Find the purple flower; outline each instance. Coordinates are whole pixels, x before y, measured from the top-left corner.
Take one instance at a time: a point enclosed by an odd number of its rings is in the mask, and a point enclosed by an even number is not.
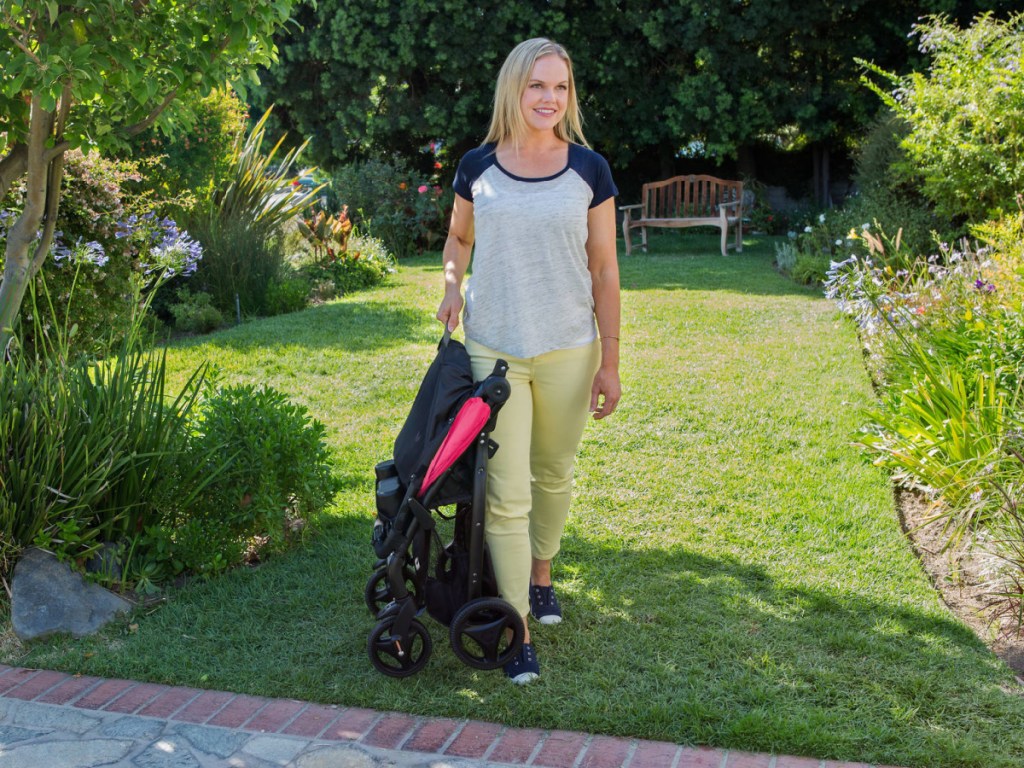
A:
[[[71,257],[73,252],[62,242],[56,239],[55,238],[52,248],[53,257],[55,262],[59,263]]]
[[[98,267],[103,267],[108,263],[109,259],[103,247],[99,242],[92,241],[85,244],[82,256],[83,258]]]

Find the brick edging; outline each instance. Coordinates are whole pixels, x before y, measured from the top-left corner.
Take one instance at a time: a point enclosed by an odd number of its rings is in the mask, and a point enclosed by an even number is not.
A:
[[[347,741],[378,748],[482,760],[513,766],[536,766],[540,768],[876,768],[867,764],[740,752],[706,747],[689,747],[665,742],[587,734],[572,731],[511,728],[481,721],[423,717],[358,708],[308,703],[290,699],[270,698],[15,667],[0,664],[0,697],[105,712],[158,718],[175,722],[230,728],[257,733],[270,733],[326,741]]]

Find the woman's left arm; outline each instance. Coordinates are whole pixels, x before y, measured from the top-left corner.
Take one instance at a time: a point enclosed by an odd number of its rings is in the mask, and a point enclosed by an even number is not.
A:
[[[619,373],[620,297],[620,287],[617,255],[614,198],[610,198],[588,211],[588,238],[586,246],[596,317],[601,345],[601,363],[592,386],[590,409],[596,419],[604,418],[614,411],[621,396]]]

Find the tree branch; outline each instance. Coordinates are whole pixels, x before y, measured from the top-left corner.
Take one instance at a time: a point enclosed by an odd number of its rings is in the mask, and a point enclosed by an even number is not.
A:
[[[52,150],[43,154],[49,158],[47,170],[43,230],[31,260],[30,275],[34,275],[42,266],[51,247],[58,214],[64,163],[64,150],[55,154]],[[61,98],[57,113],[53,121],[55,138],[59,145],[67,143],[63,141],[64,131],[71,105],[72,89],[70,81],[66,81],[63,86]]]
[[[37,65],[41,64],[40,60],[36,54],[29,48],[29,42],[32,38],[32,32],[38,17],[33,11],[25,9],[28,14],[28,22],[24,27],[18,24],[5,6],[3,16],[5,22],[17,35],[8,35],[8,37],[16,47],[20,49]]]
[[[31,49],[24,43],[16,37],[12,35],[8,35],[9,40],[37,65],[41,65],[41,61]]]
[[[28,148],[23,144],[16,144],[10,150],[0,161],[0,199],[3,199],[11,185],[27,171],[27,160]]]
[[[72,97],[72,84],[70,78],[63,83],[62,92],[57,114],[55,126],[55,138],[58,143],[63,142],[65,129],[71,105]]]
[[[70,142],[66,141],[60,141],[53,147],[48,149],[44,154],[44,161],[48,163],[54,159],[57,155],[61,155],[68,151],[71,147]]]
[[[54,124],[54,114],[41,108],[40,96],[36,95],[32,97],[26,162],[27,186],[22,214],[8,233],[8,237],[27,245],[35,239],[35,232],[40,223],[46,207],[46,181],[48,173],[48,164],[45,159],[46,144],[52,135]]]
[[[47,173],[45,197],[44,227],[31,260],[29,275],[34,276],[44,263],[52,244],[57,219],[60,197],[60,191],[63,175],[64,155],[60,154],[51,161]]]
[[[133,125],[125,127],[120,132],[123,136],[128,137],[134,136],[146,130],[151,127],[159,115],[167,108],[177,95],[177,88],[173,88],[166,96],[161,104],[157,107],[143,120]]]

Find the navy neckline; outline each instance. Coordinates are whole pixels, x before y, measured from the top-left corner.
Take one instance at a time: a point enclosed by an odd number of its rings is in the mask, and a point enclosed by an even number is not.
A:
[[[569,141],[566,164],[562,169],[551,175],[543,177],[525,177],[517,175],[502,166],[497,157],[497,145],[495,144],[493,150],[493,161],[495,166],[505,175],[514,180],[523,182],[532,183],[548,181],[556,179],[566,173],[571,168],[571,157],[573,150],[573,143]]]

